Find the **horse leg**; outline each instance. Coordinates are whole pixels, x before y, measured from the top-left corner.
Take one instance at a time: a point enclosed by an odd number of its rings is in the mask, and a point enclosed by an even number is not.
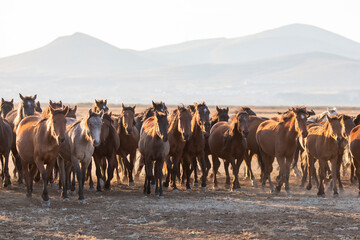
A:
[[[115,153],[111,153],[107,158],[108,159],[107,178],[105,185],[105,189],[110,189],[111,181],[113,178],[114,168],[116,157],[115,158]]]
[[[163,176],[162,170],[164,163],[164,158],[160,158],[162,159],[156,161],[157,166],[158,164],[157,175],[159,187],[159,198],[164,198],[162,186],[162,174]]]
[[[22,167],[21,159],[16,149],[17,148],[13,149],[12,148],[12,152],[14,164],[16,167],[18,175],[18,184],[21,185],[23,184]]]
[[[230,188],[230,179],[229,170],[229,166],[230,162],[225,160],[224,161],[224,168],[226,176],[226,181],[225,185],[226,183],[226,188]],[[220,163],[219,164],[220,166]]]
[[[144,161],[143,156],[141,156],[139,160],[139,164],[137,169],[135,177],[138,178],[145,164]]]
[[[345,167],[342,160],[342,155],[340,155],[337,162],[336,161],[337,165],[337,180],[339,185],[339,189],[341,193],[342,192],[344,191],[343,186],[340,175],[340,167],[342,166],[344,171]]]
[[[96,188],[97,192],[101,192],[102,191],[101,188],[101,181],[103,181],[102,177],[100,164],[101,158],[101,157],[96,154],[93,155],[93,156],[95,164],[96,170],[97,183],[97,187]]]
[[[319,159],[319,168],[318,173],[319,171],[319,177],[320,179],[318,191],[317,195],[323,197],[325,197],[324,187],[325,173],[325,161],[327,161],[323,159]]]
[[[302,158],[300,163],[302,172],[301,183],[300,187],[304,187],[305,185],[306,180],[308,176],[308,170],[309,172],[308,163],[308,156],[304,154],[306,152],[303,152],[303,154],[301,154],[301,158]]]
[[[11,182],[10,177],[8,164],[9,160],[9,153],[11,152],[7,151],[2,158],[4,158],[3,171],[5,180],[4,185],[4,187],[6,187],[11,185]],[[3,163],[3,160],[2,161]]]
[[[198,171],[197,159],[198,158],[194,157],[192,159],[192,171],[194,171],[194,186],[197,187],[198,185],[198,180],[197,169]],[[201,163],[200,164],[201,166]]]
[[[290,194],[289,175],[290,177],[290,168],[293,160],[293,156],[289,157],[286,157],[286,163],[285,161],[286,166],[285,171],[286,171],[285,174],[286,178],[285,176],[285,189],[288,195]]]
[[[82,180],[84,185],[84,183],[88,178],[89,180],[89,186],[90,190],[93,190],[94,188],[94,184],[92,178],[92,161],[91,159],[89,166],[88,165],[87,169],[82,169],[83,173],[83,178]]]
[[[315,158],[313,158],[308,152],[307,157],[307,161],[308,177],[309,177],[308,184],[306,188],[307,190],[311,190],[312,186],[312,182],[311,179],[313,175],[314,177],[315,169]]]
[[[353,166],[355,169],[355,174],[358,180],[359,185],[358,186],[359,191],[358,194],[359,198],[360,196],[360,163],[359,159],[357,159],[353,158],[353,165],[355,166]]]
[[[190,161],[192,160],[189,155],[186,154],[183,158],[183,172],[185,173],[186,177],[186,189],[189,191],[191,191],[190,182],[191,169],[190,168]]]
[[[32,179],[30,180],[29,165],[28,163],[22,160],[21,163],[22,161],[22,166],[23,176],[24,176],[27,189],[27,193],[26,195],[27,197],[31,197],[32,196],[32,192],[30,186],[30,181],[33,181]]]
[[[144,157],[145,167],[146,175],[145,179],[146,179],[145,183],[146,187],[144,190],[145,193],[145,190],[147,194],[149,194],[151,193],[151,189],[150,185],[153,178],[153,164],[151,160],[152,159],[145,159]]]
[[[135,184],[134,185],[133,173],[134,165],[136,157],[136,151],[134,151],[130,153],[129,159],[130,161],[129,160],[128,176],[129,182],[129,186],[134,186]]]
[[[240,189],[240,184],[238,178],[238,176],[239,168],[243,159],[242,158],[238,159],[235,163],[235,158],[231,157],[229,160],[229,161],[231,164],[233,172],[233,177],[234,177],[232,185],[232,190],[234,190],[235,191]]]
[[[42,177],[43,181],[43,187],[42,200],[43,198],[42,204],[46,206],[49,206],[50,204],[48,193],[47,184],[48,186],[48,177],[49,171],[46,170],[43,163],[37,155],[35,158],[35,163]],[[47,168],[49,167],[48,165]],[[50,171],[50,168],[49,169]],[[32,179],[31,180],[32,182]]]
[[[208,157],[209,154],[205,152],[204,155],[204,157],[206,165],[206,172],[208,173],[210,171],[211,167],[211,163],[209,159],[209,155]]]
[[[338,158],[335,158],[331,160],[331,170],[332,178],[334,197],[338,197],[339,193],[338,195],[337,186],[337,178],[339,170],[338,169]]]
[[[280,177],[278,184],[276,187],[275,191],[278,193],[281,191],[282,186],[285,181],[286,177],[286,161],[284,157],[277,157],[277,159],[280,169],[278,177]]]
[[[60,177],[59,188],[61,185],[63,189],[62,192],[62,196],[63,200],[64,200],[68,199],[67,192],[67,186],[65,178],[66,178],[65,167],[64,159],[62,157],[58,156],[57,159],[57,164],[59,168],[59,173]]]
[[[204,153],[202,153],[198,156],[199,164],[200,162],[200,167],[202,172],[201,181],[201,186],[204,191],[206,189],[207,175],[207,168],[206,161],[204,155]]]
[[[252,186],[256,186],[256,181],[252,170],[251,163],[252,158],[253,154],[254,153],[250,153],[246,152],[245,155],[245,162],[247,169],[247,170],[249,173],[250,178],[252,182]]]
[[[212,155],[213,167],[213,188],[216,189],[217,189],[218,185],[217,178],[217,174],[220,164],[220,162],[218,157],[214,155]]]
[[[169,187],[170,182],[170,178],[172,175],[172,163],[170,159],[170,158],[169,154],[166,158],[166,159],[165,163],[167,168],[167,172],[165,180],[163,184],[164,187],[167,188]]]
[[[295,176],[299,177],[299,178],[301,177],[301,173],[299,169],[298,168],[298,163],[299,155],[301,155],[304,150],[302,148],[299,142],[299,139],[297,139],[297,145],[293,160],[291,166],[291,170],[292,168],[295,174]]]

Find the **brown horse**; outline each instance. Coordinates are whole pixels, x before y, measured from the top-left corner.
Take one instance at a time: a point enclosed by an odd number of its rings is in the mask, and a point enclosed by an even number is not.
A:
[[[339,154],[341,150],[341,143],[345,136],[344,126],[341,122],[342,115],[337,114],[333,116],[328,116],[325,125],[315,126],[309,128],[307,137],[305,140],[305,148],[308,155],[309,173],[309,185],[311,185],[311,181],[312,173],[314,170],[314,164],[317,158],[319,161],[319,174],[320,180],[318,192],[318,196],[325,196],[324,188],[325,170],[325,165],[329,159],[331,163],[332,181],[334,196],[335,197],[339,196],[338,195],[336,183],[337,177],[337,169],[340,164],[338,163],[339,159]]]
[[[51,106],[54,109],[60,108],[64,107],[63,106],[61,99],[59,102],[54,102],[51,100],[49,100],[49,106],[42,112],[41,117],[44,118],[48,118],[50,114],[51,110],[50,109]]]
[[[238,173],[240,165],[243,160],[246,150],[247,143],[246,142],[246,136],[248,133],[248,127],[249,117],[248,112],[242,111],[237,113],[230,124],[226,122],[219,122],[214,125],[211,130],[209,138],[209,144],[210,150],[212,154],[213,164],[213,178],[214,188],[217,188],[217,181],[216,174],[218,169],[220,165],[219,157],[232,164],[234,179],[232,188],[233,190],[240,189],[240,185],[238,179]],[[226,184],[230,186],[230,178],[226,177]]]
[[[167,106],[166,106],[164,102],[156,102],[152,101],[152,106],[148,108],[143,112],[139,114],[135,115],[135,125],[139,133],[140,133],[143,122],[147,119],[155,114],[155,111],[162,112],[168,114]],[[144,165],[144,162],[142,158],[140,158],[139,164],[136,173],[135,177],[137,177],[139,176]]]
[[[155,161],[155,183],[156,185],[155,194],[159,196],[159,198],[163,198],[162,181],[162,171],[164,163],[169,153],[170,147],[168,139],[168,124],[167,113],[164,113],[155,111],[155,116],[148,118],[143,124],[142,131],[140,136],[139,145],[139,150],[145,163],[146,176],[144,186],[144,193],[150,194],[150,184],[153,178],[153,161]]]
[[[16,145],[15,140],[16,142],[16,130],[21,120],[24,118],[35,114],[35,100],[37,96],[36,94],[33,96],[27,96],[23,97],[19,92],[19,95],[21,100],[19,104],[18,109],[10,111],[7,115],[6,118],[10,125],[13,130],[13,141],[11,149],[12,154],[15,167],[14,172],[14,174],[17,170],[18,176],[18,184],[22,184],[23,181],[22,176],[22,166],[21,161],[17,152]]]
[[[4,187],[6,187],[10,185],[11,184],[9,171],[8,164],[10,151],[13,141],[13,133],[10,125],[7,120],[0,116],[0,158],[2,166],[1,177],[1,178],[4,182]]]
[[[103,110],[105,114],[106,113],[110,110],[109,109],[107,106],[107,100],[103,100],[101,99],[99,100],[95,99],[95,102],[93,106],[92,107],[92,111],[96,113],[98,113],[102,110]]]
[[[290,168],[296,148],[296,141],[299,134],[306,138],[307,134],[306,122],[307,116],[306,107],[294,107],[286,113],[282,115],[280,121],[271,120],[267,120],[261,123],[257,129],[256,138],[262,159],[263,164],[262,185],[264,186],[268,178],[269,182],[271,192],[275,191],[274,190],[271,180],[270,175],[272,171],[272,166],[275,156],[281,169],[279,173],[281,177],[276,188],[276,192],[280,192],[283,183],[285,183],[285,189],[289,195],[290,193],[289,180]]]
[[[196,168],[196,161],[195,157],[199,161],[202,172],[201,183],[202,189],[206,188],[207,169],[206,164],[204,151],[206,142],[205,135],[210,133],[210,125],[209,116],[210,112],[204,101],[203,103],[195,104],[195,108],[196,110],[192,117],[191,126],[192,134],[190,138],[187,142],[183,151],[183,170],[186,176],[186,186],[187,190],[191,190],[190,185],[190,178],[191,172],[190,165],[193,164],[193,168]]]
[[[8,113],[14,109],[13,99],[10,100],[12,101],[5,101],[2,97],[1,104],[1,114],[4,119]]]
[[[178,106],[173,117],[170,122],[170,126],[168,132],[170,147],[169,157],[167,161],[168,171],[166,180],[164,184],[165,187],[169,187],[170,177],[171,176],[173,190],[176,192],[178,191],[176,184],[176,176],[178,175],[181,159],[186,142],[190,139],[191,135],[191,126],[192,116],[189,108],[185,108],[184,106]]]
[[[50,114],[49,118],[41,118],[37,116],[29,116],[22,120],[17,130],[16,146],[21,159],[22,167],[26,181],[27,187],[27,196],[30,197],[32,193],[33,178],[36,168],[41,172],[43,180],[43,192],[42,196],[43,200],[43,205],[49,206],[50,204],[47,187],[48,182],[48,178],[54,166],[59,153],[60,145],[65,141],[66,121],[65,116],[68,110],[67,106],[66,108],[56,109],[50,108]],[[47,165],[45,170],[44,164]],[[31,166],[30,173],[29,171],[30,165]]]
[[[114,126],[114,121],[112,118],[111,114],[105,113],[102,118],[103,122],[101,129],[100,140],[101,138],[101,144],[97,147],[95,147],[93,155],[94,161],[96,166],[97,186],[97,191],[101,191],[100,179],[105,182],[105,189],[110,189],[110,183],[113,177],[114,167],[116,159],[116,152],[118,151],[120,143],[120,139]],[[102,160],[107,158],[107,180],[104,173],[102,176],[100,165]]]
[[[359,192],[358,194],[360,198],[360,125],[359,125],[355,127],[351,130],[349,141],[350,151],[352,155],[353,159],[353,164],[355,167],[355,174],[359,182],[358,189],[359,187]]]
[[[135,105],[131,107],[132,106],[126,106],[122,103],[122,110],[119,118],[118,119],[118,125],[117,132],[121,143],[120,147],[117,152],[122,165],[126,168],[128,179],[128,186],[134,186],[133,174],[133,170],[136,157],[136,152],[140,136],[138,131],[135,125]],[[129,160],[127,157],[129,154]]]
[[[68,105],[69,109],[68,114],[67,113],[66,117],[76,119],[76,117],[77,105],[76,105],[72,108],[69,106]]]

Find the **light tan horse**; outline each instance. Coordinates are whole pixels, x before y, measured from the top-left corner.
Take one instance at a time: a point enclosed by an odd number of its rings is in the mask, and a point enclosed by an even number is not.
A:
[[[283,183],[285,183],[285,189],[289,195],[290,194],[289,179],[290,171],[290,167],[296,148],[298,134],[301,134],[305,138],[308,134],[306,126],[307,114],[306,107],[294,107],[280,117],[279,121],[269,119],[261,123],[257,129],[256,138],[262,158],[263,165],[262,184],[264,186],[268,178],[269,182],[271,192],[275,191],[274,190],[271,180],[270,175],[272,171],[272,166],[275,156],[280,166],[280,179],[276,188],[276,192],[280,192]]]
[[[326,164],[329,159],[331,163],[332,185],[333,185],[334,197],[338,197],[337,187],[336,185],[338,168],[339,164],[339,154],[342,148],[341,143],[345,136],[345,132],[343,124],[341,122],[342,115],[337,115],[331,116],[327,116],[327,119],[324,125],[316,126],[309,128],[307,137],[305,140],[305,149],[308,155],[309,173],[309,183],[311,186],[311,177],[314,170],[314,164],[317,158],[319,161],[319,174],[320,180],[319,187],[317,195],[324,197],[325,195],[324,189],[325,169]]]

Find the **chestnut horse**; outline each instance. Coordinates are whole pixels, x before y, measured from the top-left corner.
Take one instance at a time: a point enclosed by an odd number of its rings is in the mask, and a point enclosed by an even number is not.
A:
[[[92,158],[95,147],[98,147],[101,143],[101,130],[103,123],[102,118],[104,113],[102,109],[100,113],[95,113],[90,109],[87,115],[81,121],[77,121],[67,128],[66,135],[66,142],[60,150],[61,159],[63,159],[63,163],[59,163],[61,178],[61,182],[65,183],[63,186],[63,198],[67,199],[67,187],[70,176],[71,167],[75,168],[79,186],[79,203],[85,203],[83,191],[83,187],[85,179],[85,175]],[[63,174],[65,170],[67,174]],[[75,188],[72,185],[72,190]]]
[[[22,176],[22,166],[21,161],[17,152],[16,145],[16,130],[21,120],[24,118],[35,114],[35,100],[37,96],[36,94],[33,96],[27,96],[23,97],[19,92],[19,95],[21,100],[17,109],[11,111],[7,114],[6,119],[9,123],[11,127],[13,130],[13,141],[11,149],[14,165],[15,166],[14,173],[17,171],[18,175],[18,184],[22,184],[23,181]]]
[[[60,145],[65,141],[66,121],[65,116],[69,108],[54,109],[50,106],[50,113],[49,118],[41,118],[38,116],[28,116],[21,121],[18,127],[17,132],[16,147],[20,156],[27,187],[27,195],[29,198],[32,194],[33,188],[33,180],[36,169],[40,170],[43,180],[43,190],[42,197],[43,201],[42,204],[46,206],[50,206],[50,201],[47,188],[48,178],[54,166],[59,153]],[[47,165],[45,170],[44,164]],[[31,166],[30,172],[28,171]]]
[[[196,162],[195,157],[199,161],[202,172],[201,183],[202,188],[206,188],[207,169],[206,165],[205,156],[205,147],[206,141],[205,134],[209,134],[210,130],[210,125],[209,116],[210,112],[204,101],[203,103],[195,104],[195,112],[192,117],[191,126],[192,134],[190,138],[187,142],[183,151],[183,170],[186,176],[186,186],[187,190],[191,190],[190,185],[190,178],[191,172],[190,165],[193,164],[193,168],[196,168]]]
[[[331,164],[332,184],[333,185],[334,197],[337,197],[338,195],[336,183],[339,163],[339,154],[342,150],[341,149],[341,143],[345,136],[345,132],[343,124],[341,122],[342,115],[337,114],[332,116],[328,116],[325,125],[315,126],[309,128],[307,137],[305,140],[305,148],[308,155],[309,175],[309,188],[311,188],[311,181],[312,173],[314,170],[314,164],[317,159],[319,160],[319,175],[320,179],[318,192],[317,195],[323,197],[325,196],[324,187],[325,171],[325,167],[326,163],[330,160]]]
[[[155,194],[159,196],[159,198],[163,198],[162,179],[162,170],[166,159],[169,153],[170,147],[168,139],[168,125],[167,112],[164,113],[155,111],[155,115],[147,119],[143,124],[141,131],[139,143],[139,150],[145,163],[146,176],[144,186],[144,193],[150,194],[150,184],[153,178],[153,161],[155,161],[155,183],[156,185]]]
[[[97,186],[97,191],[101,191],[100,179],[105,182],[105,189],[110,189],[110,183],[113,177],[114,167],[116,159],[116,152],[119,150],[120,140],[114,125],[114,121],[112,118],[111,114],[105,113],[102,118],[103,120],[103,124],[101,130],[101,136],[100,134],[101,143],[99,146],[95,147],[93,155],[94,161],[96,166]],[[107,180],[105,174],[101,174],[101,161],[106,161],[103,159],[107,159]]]
[[[49,100],[49,106],[42,112],[41,117],[44,118],[48,118],[49,114],[50,116],[50,110],[51,112],[50,107],[54,108],[52,109],[62,108],[63,106],[61,99],[59,102],[54,102],[51,100]]]
[[[117,152],[119,156],[120,164],[126,168],[128,179],[128,186],[134,186],[133,174],[133,170],[135,162],[136,156],[136,152],[140,136],[138,131],[135,125],[135,105],[131,107],[132,106],[126,106],[122,103],[122,109],[120,117],[118,119],[118,125],[117,132],[121,143],[120,147]],[[129,161],[127,156],[129,155]]]
[[[13,110],[14,108],[13,99],[10,100],[12,101],[5,101],[2,97],[1,104],[1,114],[3,118],[5,118],[9,112]]]
[[[350,134],[349,142],[350,150],[351,153],[353,158],[353,164],[355,167],[355,174],[359,182],[359,183],[358,187],[359,191],[358,195],[360,196],[360,125],[357,125],[357,126],[353,128]]]
[[[11,184],[9,170],[8,166],[9,156],[11,148],[13,141],[13,133],[10,125],[7,120],[0,116],[0,158],[2,166],[1,177],[1,178],[4,182],[4,187],[6,187]]]
[[[186,142],[190,139],[191,135],[191,126],[192,116],[189,108],[185,108],[184,106],[178,106],[170,122],[170,126],[168,130],[168,136],[169,140],[170,148],[169,156],[167,160],[168,171],[166,180],[164,184],[165,188],[169,186],[170,178],[171,175],[172,186],[174,191],[177,192],[178,190],[176,184],[176,176],[178,175],[181,159]]]
[[[239,111],[233,119],[231,123],[223,122],[219,122],[214,125],[211,130],[209,138],[209,145],[212,156],[213,162],[213,180],[214,188],[217,188],[217,181],[216,174],[218,169],[220,165],[219,157],[232,164],[234,178],[232,188],[233,190],[240,189],[240,185],[238,179],[238,172],[242,161],[243,161],[246,150],[247,143],[246,142],[246,136],[248,133],[248,128],[249,116],[247,112],[243,111]],[[230,178],[226,177],[226,184],[230,186]]]
[[[257,129],[256,138],[262,159],[263,164],[262,185],[264,186],[267,179],[269,180],[270,190],[272,193],[274,190],[270,176],[273,168],[272,166],[275,156],[280,167],[280,179],[276,188],[276,192],[280,192],[283,183],[285,183],[285,189],[289,195],[290,193],[289,178],[290,172],[290,168],[296,148],[297,137],[301,134],[304,138],[308,134],[306,126],[307,114],[306,107],[294,107],[286,113],[282,115],[280,121],[272,120],[267,120],[261,123]]]

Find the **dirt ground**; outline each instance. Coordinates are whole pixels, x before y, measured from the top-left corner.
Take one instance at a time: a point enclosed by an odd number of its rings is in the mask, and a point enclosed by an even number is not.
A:
[[[70,196],[70,201],[66,202],[62,201],[56,187],[50,187],[49,195],[51,199],[51,207],[41,207],[41,198],[42,184],[35,184],[33,198],[26,198],[24,186],[20,186],[12,179],[13,184],[11,189],[0,188],[0,239],[118,239],[122,238],[137,239],[263,239],[305,239],[310,238],[333,239],[355,239],[360,238],[360,201],[356,184],[351,186],[348,176],[342,177],[345,189],[338,198],[333,198],[331,191],[327,189],[325,198],[317,198],[316,193],[316,187],[309,191],[299,187],[300,180],[292,174],[291,179],[291,193],[290,197],[283,191],[276,195],[269,193],[268,185],[264,190],[259,185],[254,188],[249,180],[240,180],[242,190],[238,192],[231,192],[225,188],[225,179],[222,164],[219,182],[219,190],[213,190],[210,177],[208,180],[208,187],[206,191],[193,187],[193,191],[188,192],[181,186],[178,194],[166,189],[164,199],[158,199],[153,192],[149,195],[143,195],[143,174],[136,182],[136,186],[128,187],[126,182],[122,183],[114,179],[111,190],[98,193],[90,191],[87,182],[85,189],[86,204],[79,204],[76,196]],[[257,180],[259,179],[259,170],[254,160],[253,163]],[[346,113],[356,115],[357,110],[348,109]],[[265,109],[262,116],[274,114],[274,109],[265,113]],[[277,171],[275,165],[273,179]],[[239,176],[243,175],[242,169]]]

